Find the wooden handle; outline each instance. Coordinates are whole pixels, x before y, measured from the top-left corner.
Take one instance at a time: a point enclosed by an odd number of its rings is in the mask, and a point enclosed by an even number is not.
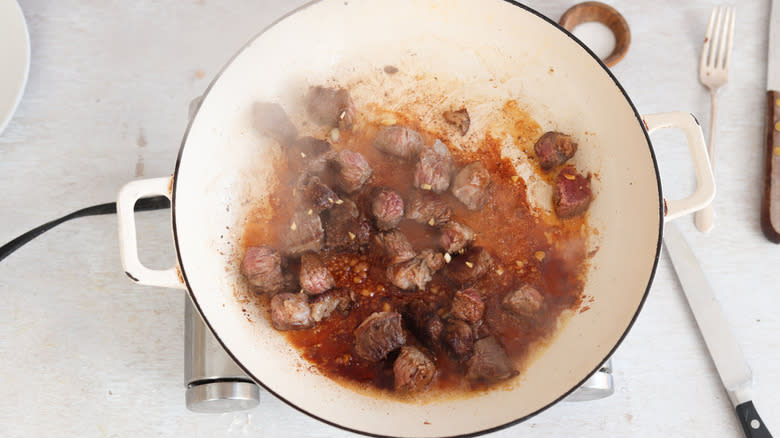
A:
[[[775,243],[780,243],[780,92],[769,90],[767,94],[766,133],[764,172],[764,188],[761,212],[761,224],[764,233],[769,240]]]

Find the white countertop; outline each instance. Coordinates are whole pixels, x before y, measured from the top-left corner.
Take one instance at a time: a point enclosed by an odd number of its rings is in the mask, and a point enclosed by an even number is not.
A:
[[[0,137],[0,244],[38,225],[82,207],[114,200],[119,187],[133,179],[171,174],[187,118],[187,107],[238,48],[274,19],[304,2],[217,0],[157,2],[21,0],[32,43],[30,79],[17,113]],[[305,416],[264,391],[260,407],[246,413],[211,415],[190,413],[184,406],[183,367],[183,292],[133,285],[120,268],[115,216],[102,216],[71,221],[40,237],[0,263],[0,434],[4,437],[57,436],[195,436],[343,436],[352,435]],[[678,220],[707,272],[755,375],[755,402],[769,429],[780,435],[780,268],[780,247],[764,239],[759,224],[763,138],[768,0],[739,3],[730,81],[721,97],[715,230],[706,235],[696,232],[690,217]],[[614,357],[616,394],[601,401],[559,404],[522,423],[489,436],[648,436],[743,436],[687,306],[665,253],[648,299],[636,323]],[[614,1],[609,2],[624,14],[633,32],[628,56],[612,70],[642,113],[676,110],[693,111],[707,128],[709,121],[709,95],[697,81],[698,58],[711,6],[711,1]],[[693,188],[693,173],[681,132],[666,132],[653,136],[667,196],[680,197]],[[142,261],[163,268],[174,262],[167,211],[138,214]],[[537,1],[527,2],[555,19],[575,1]]]

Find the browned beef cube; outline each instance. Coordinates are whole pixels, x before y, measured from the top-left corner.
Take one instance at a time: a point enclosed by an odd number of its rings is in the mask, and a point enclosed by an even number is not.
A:
[[[471,228],[463,224],[454,221],[450,221],[441,228],[440,241],[441,247],[447,252],[454,253],[472,244],[475,238],[475,233]]]
[[[457,319],[450,319],[445,322],[445,329],[442,340],[454,357],[460,360],[465,359],[472,355],[474,339],[472,327],[464,321]]]
[[[471,248],[462,254],[453,258],[451,262],[447,265],[446,272],[447,275],[461,284],[470,284],[478,280],[488,273],[492,268],[494,264],[494,260],[487,250],[482,247],[477,246]]]
[[[556,213],[560,218],[571,218],[583,214],[588,208],[593,198],[593,194],[590,187],[590,175],[585,177],[578,173],[574,167],[570,165],[563,168],[556,179],[554,189],[553,198],[553,202]]]
[[[449,123],[455,126],[459,131],[462,136],[466,134],[470,126],[470,118],[468,112],[466,108],[463,108],[456,111],[445,111],[443,114],[444,119]]]
[[[275,329],[284,331],[311,328],[314,324],[311,314],[311,310],[305,294],[297,293],[281,293],[273,296],[270,304],[271,320],[272,324]]]
[[[385,259],[389,265],[392,265],[409,260],[415,257],[415,252],[413,247],[405,235],[400,230],[396,229],[381,233],[375,235],[375,240],[385,255]]]
[[[300,180],[294,191],[295,201],[298,208],[305,211],[312,210],[312,213],[319,213],[332,207],[340,198],[332,189],[323,183],[318,177],[314,176],[305,175]]]
[[[427,285],[432,279],[432,273],[425,261],[417,257],[410,260],[392,265],[387,268],[387,277],[390,282],[397,287],[404,290],[412,290],[417,289],[424,290]]]
[[[485,305],[481,298],[479,291],[473,288],[469,288],[461,291],[457,291],[454,295],[451,305],[451,314],[455,317],[470,323],[475,323],[481,319],[484,313]]]
[[[441,226],[449,221],[452,213],[452,210],[442,198],[435,194],[427,191],[415,191],[411,192],[406,203],[406,217],[419,223],[428,224],[432,226]]]
[[[470,210],[477,210],[483,208],[486,204],[491,194],[493,184],[489,172],[485,169],[481,163],[477,161],[469,164],[461,169],[456,175],[452,183],[451,190],[454,196],[458,199]]]
[[[349,313],[352,303],[348,292],[343,289],[333,289],[313,297],[310,303],[312,319],[317,322],[327,318],[335,311],[344,316]]]
[[[331,249],[342,251],[347,250],[353,251],[368,243],[370,238],[371,224],[369,220],[362,215],[354,202],[348,199],[343,199],[343,201],[324,213],[323,218],[325,233],[325,246]]]
[[[350,130],[354,124],[355,114],[355,108],[348,90],[340,88],[328,88],[320,86],[310,87],[305,99],[307,113],[312,120],[321,125],[336,127],[343,130]]]
[[[374,141],[374,147],[383,152],[407,160],[412,160],[417,156],[424,146],[424,141],[421,135],[416,131],[410,128],[400,125],[390,125],[382,128],[378,133]]]
[[[249,283],[257,287],[258,291],[265,293],[276,293],[283,289],[284,285],[284,280],[282,270],[282,258],[278,251],[266,245],[261,245],[248,248],[242,262],[241,269],[242,273],[246,276]]]
[[[433,273],[441,269],[445,265],[445,260],[444,256],[441,252],[430,249],[423,249],[417,257],[422,260],[432,273]]]
[[[515,315],[523,317],[532,317],[540,311],[544,304],[544,298],[535,288],[529,285],[523,285],[518,289],[506,295],[502,302],[502,307]]]
[[[331,149],[331,145],[327,141],[308,136],[299,138],[287,146],[285,150],[289,169],[294,173],[300,172],[308,163],[327,152]]]
[[[391,188],[383,187],[378,187],[371,191],[371,212],[378,230],[389,230],[397,227],[404,215],[404,203],[403,199],[399,193]]]
[[[436,373],[436,367],[432,360],[426,356],[423,352],[412,346],[403,346],[393,365],[395,390],[409,393],[423,391],[428,388]]]
[[[564,163],[576,153],[578,144],[573,141],[571,136],[558,132],[546,132],[537,141],[534,146],[534,149],[542,169],[548,170],[558,166]]]
[[[335,280],[318,254],[307,253],[302,255],[301,260],[301,264],[299,274],[299,282],[303,290],[310,294],[320,294],[334,287],[335,285]]]
[[[355,330],[355,351],[358,356],[369,361],[378,361],[385,358],[387,354],[405,344],[406,340],[403,332],[401,315],[396,312],[375,312],[365,319]]]
[[[420,299],[416,299],[408,304],[405,314],[409,322],[410,328],[418,339],[429,348],[438,349],[444,330],[444,325],[441,319],[436,312],[436,308],[434,303],[428,303]]]
[[[360,153],[347,150],[340,150],[331,162],[331,166],[334,172],[334,179],[336,187],[347,193],[351,193],[360,190],[368,179],[372,174],[372,169],[366,160]]]
[[[256,102],[253,107],[254,126],[261,134],[272,138],[283,145],[289,144],[295,140],[297,136],[297,130],[290,120],[282,107],[278,103],[260,102]]]
[[[285,232],[285,252],[289,255],[295,256],[308,251],[316,252],[322,249],[324,236],[324,232],[321,221],[319,216],[315,214],[309,214],[304,211],[294,213]]]
[[[428,148],[423,148],[419,155],[414,175],[414,186],[423,190],[428,190],[439,194],[444,192],[449,188],[454,169],[453,158],[447,146],[439,140],[436,140],[432,146]]]
[[[494,382],[506,379],[517,374],[511,362],[504,349],[494,337],[490,336],[482,339],[477,340],[474,346],[473,354],[467,364],[467,378],[472,381]]]

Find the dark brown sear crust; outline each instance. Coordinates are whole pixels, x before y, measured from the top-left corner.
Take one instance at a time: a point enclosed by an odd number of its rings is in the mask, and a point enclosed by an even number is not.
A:
[[[378,361],[383,359],[392,351],[402,346],[406,341],[401,322],[401,315],[396,312],[376,312],[371,315],[358,326],[355,330],[355,351],[358,356],[369,361]]]
[[[374,171],[363,188],[350,194],[338,192],[342,202],[321,213],[326,245],[319,253],[337,285],[323,294],[309,297],[312,319],[321,313],[315,311],[317,301],[332,294],[344,294],[347,309],[338,306],[311,328],[284,332],[286,338],[318,371],[339,381],[382,390],[385,395],[391,395],[396,387],[393,366],[399,355],[398,347],[376,362],[362,358],[355,351],[355,329],[373,313],[400,312],[405,347],[413,346],[428,356],[436,366],[436,375],[426,391],[448,394],[481,390],[520,371],[537,343],[553,334],[562,311],[579,306],[588,264],[587,238],[589,231],[587,214],[560,220],[553,214],[541,214],[530,207],[524,180],[516,178],[516,170],[509,160],[500,156],[503,140],[487,134],[468,148],[451,150],[457,169],[479,160],[491,178],[490,195],[481,209],[470,210],[448,191],[439,195],[413,187],[415,161],[410,162],[376,149],[373,144],[382,124],[359,122],[351,132],[342,135],[335,150],[347,149],[361,154]],[[388,255],[373,239],[380,233],[369,220],[369,191],[374,186],[390,187],[402,194],[407,214],[394,231],[401,232],[412,247],[417,259],[439,251],[440,228],[452,219],[475,231],[476,244],[483,248],[472,254],[470,249],[453,253],[442,269],[433,272],[424,289],[400,290],[387,279]],[[261,212],[249,220],[244,239],[246,246],[268,245],[282,249],[279,230],[285,230],[294,211],[290,186],[281,185],[271,195],[271,214]],[[472,351],[477,350],[483,339],[493,338],[510,363],[472,362],[456,357],[444,342],[445,325],[460,320],[471,329]],[[532,318],[521,317],[503,306],[504,298],[524,285],[535,287],[544,296],[544,304]],[[479,290],[484,307],[481,319],[472,324],[454,317],[451,312],[455,292],[469,287]],[[513,117],[512,138],[537,139],[542,132],[537,123],[508,101],[506,113]],[[397,122],[420,133],[423,143],[430,145],[437,139],[450,140],[453,132],[445,127],[441,132],[426,131],[414,117],[394,112]],[[491,260],[483,276],[464,275],[461,282],[452,276],[452,272],[469,268],[464,256],[483,253]],[[440,214],[425,213],[413,219],[413,197],[438,200]],[[349,219],[349,228],[329,219],[336,216]],[[363,225],[364,231],[351,240],[346,230],[360,230]],[[280,175],[280,181],[295,180],[296,174]],[[331,234],[343,236],[330,246]],[[257,298],[262,304],[270,300],[264,295]],[[292,260],[289,269],[296,273],[297,265]],[[530,152],[532,143],[523,146]]]

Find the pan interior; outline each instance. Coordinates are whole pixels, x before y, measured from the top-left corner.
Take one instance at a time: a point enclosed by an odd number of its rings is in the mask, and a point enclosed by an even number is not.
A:
[[[213,83],[191,125],[181,151],[176,173],[174,225],[181,267],[199,309],[224,346],[253,377],[289,403],[323,420],[357,431],[394,436],[452,436],[483,431],[521,419],[540,411],[574,388],[603,362],[630,326],[647,291],[657,256],[660,221],[660,189],[651,148],[631,103],[602,65],[564,32],[531,11],[508,2],[456,0],[422,2],[414,0],[344,2],[324,0],[301,9],[266,30],[240,52]],[[254,101],[279,101],[291,115],[302,114],[302,97],[311,84],[358,84],[354,100],[358,106],[378,90],[389,90],[399,96],[427,93],[441,96],[432,106],[461,101],[489,104],[515,99],[547,130],[562,129],[581,139],[576,164],[597,174],[594,184],[597,197],[589,210],[590,222],[600,231],[592,244],[597,249],[585,288],[589,309],[574,313],[553,342],[512,385],[469,398],[436,401],[421,405],[374,397],[348,389],[315,372],[260,315],[235,298],[248,293],[238,271],[245,217],[267,202],[267,190],[274,182],[273,162],[280,152],[277,144],[258,135],[252,127],[251,111]],[[413,80],[391,85],[381,69],[392,64]]]

